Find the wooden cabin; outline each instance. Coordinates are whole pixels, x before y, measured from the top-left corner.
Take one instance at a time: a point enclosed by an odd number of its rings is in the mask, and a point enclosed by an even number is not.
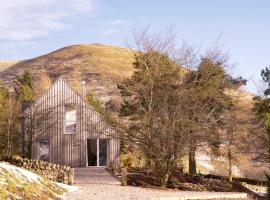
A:
[[[97,112],[77,93],[71,88],[62,77],[53,83],[53,85],[24,112],[25,118],[25,129],[29,129],[32,128],[34,133],[32,137],[32,159],[42,160],[57,164],[75,167],[100,166],[118,166],[119,162],[120,146],[120,140],[115,130],[110,125],[106,123],[102,116]]]

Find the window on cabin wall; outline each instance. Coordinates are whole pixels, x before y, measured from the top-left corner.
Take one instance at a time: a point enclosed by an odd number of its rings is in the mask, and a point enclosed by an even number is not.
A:
[[[75,105],[72,105],[68,104],[70,105],[65,105],[65,109],[64,124],[64,128],[65,132],[63,133],[68,134],[75,134],[76,132],[76,123],[77,119],[76,114],[76,109]]]
[[[39,139],[38,148],[38,158],[36,159],[41,160],[48,162],[50,162],[50,141],[47,139],[41,139],[40,141]]]

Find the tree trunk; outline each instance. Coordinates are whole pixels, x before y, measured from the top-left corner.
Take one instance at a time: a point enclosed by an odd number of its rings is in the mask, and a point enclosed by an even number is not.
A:
[[[7,129],[7,155],[11,155],[11,143],[10,128],[10,120],[8,115]]]
[[[28,159],[32,159],[32,137],[33,139],[32,135],[34,134],[30,133],[28,141],[27,153],[27,157]]]
[[[189,149],[189,173],[194,175],[194,174],[198,173],[196,171],[196,158],[195,160],[196,147],[195,145],[191,145]]]
[[[169,176],[169,174],[168,173],[164,174],[164,175],[160,177],[160,183],[162,188],[166,188]]]
[[[7,97],[9,98],[8,101],[8,106],[7,121],[7,155],[11,155],[11,145],[12,147],[11,140],[11,102],[10,95]]]
[[[27,153],[27,158],[30,159],[32,158],[32,148],[30,147],[32,147],[31,143],[33,142],[29,142],[28,144]]]
[[[21,117],[21,154],[24,159],[26,155],[25,154],[25,118],[23,117]]]
[[[29,146],[26,143],[26,135],[25,128],[26,130],[25,124],[25,120],[24,113],[26,109],[30,107],[32,103],[27,101],[22,101],[21,110],[21,116],[22,114],[21,121],[21,150],[22,155],[23,159],[25,157],[29,157],[29,153],[27,152],[26,153],[26,149],[28,151],[29,150]]]
[[[229,181],[232,181],[232,158],[231,149],[232,148],[228,147],[228,159],[229,163],[228,161],[229,164],[228,168],[229,166]]]

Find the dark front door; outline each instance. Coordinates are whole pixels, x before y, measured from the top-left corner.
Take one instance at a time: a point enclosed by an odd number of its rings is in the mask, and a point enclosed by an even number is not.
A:
[[[107,139],[89,139],[88,138],[87,143],[88,166],[107,166]]]
[[[88,166],[97,166],[97,140],[95,139],[88,139],[87,142],[88,163]]]
[[[99,139],[99,166],[107,166],[107,139]]]

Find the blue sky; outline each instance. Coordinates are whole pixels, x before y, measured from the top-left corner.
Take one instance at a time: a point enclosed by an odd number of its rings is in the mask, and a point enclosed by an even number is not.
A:
[[[138,0],[134,1],[122,0],[20,0],[7,1],[1,0],[0,15],[0,60],[12,60],[32,58],[71,44],[101,43],[124,46],[126,40],[130,39],[133,28],[149,26],[151,31],[156,32],[163,31],[172,26],[175,31],[179,42],[186,41],[193,45],[202,52],[212,44],[220,36],[220,42],[224,51],[228,53],[234,66],[231,72],[235,75],[242,75],[250,81],[245,89],[256,92],[261,69],[270,64],[269,54],[270,50],[270,1],[264,0],[219,0],[166,0]]]

